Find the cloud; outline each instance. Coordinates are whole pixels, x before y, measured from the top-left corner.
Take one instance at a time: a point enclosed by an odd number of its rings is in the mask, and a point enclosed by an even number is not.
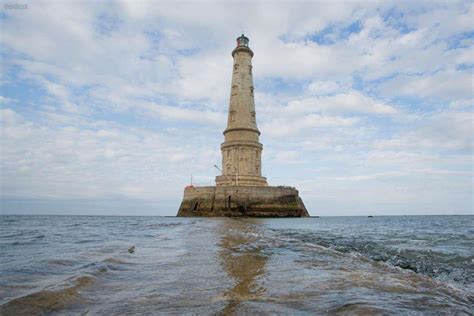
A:
[[[300,162],[300,157],[301,159],[300,153],[297,151],[282,151],[275,154],[274,160],[276,163],[284,165],[291,164],[296,164]]]
[[[194,109],[175,107],[177,106],[171,106],[161,105],[150,103],[145,103],[144,107],[157,114],[161,119],[166,120],[184,122],[192,122],[197,124],[208,125],[213,125],[222,126],[226,119],[226,114],[222,112],[206,111],[192,110]]]
[[[472,72],[468,71],[445,71],[430,75],[401,75],[387,81],[380,85],[380,89],[383,94],[393,96],[395,95],[400,96],[404,95],[425,98],[442,98],[446,100],[451,100],[464,99],[472,97],[474,87],[473,82]]]
[[[391,149],[419,151],[422,150],[438,153],[442,151],[463,152],[470,153],[474,150],[473,143],[473,121],[472,112],[460,112],[445,111],[424,117],[422,122],[418,124],[418,128],[413,128],[407,131],[402,131],[388,139],[379,140],[375,142],[375,148],[384,149],[390,148]]]
[[[3,185],[2,194],[7,197],[54,198],[110,198],[118,196],[149,199],[153,198],[168,199],[181,190],[180,168],[188,169],[193,156],[197,156],[197,160],[192,167],[199,171],[201,164],[208,165],[211,160],[217,161],[217,151],[195,139],[195,144],[185,144],[180,146],[164,133],[153,132],[145,129],[131,128],[114,124],[97,129],[68,126],[47,127],[27,120],[11,109],[3,109],[1,113],[3,127],[1,143],[2,153],[1,169],[3,178],[8,180],[8,185]],[[174,184],[165,188],[160,185],[163,181]]]
[[[326,116],[315,114],[310,114],[302,117],[281,117],[273,120],[263,125],[261,129],[263,133],[269,136],[276,137],[294,136],[305,132],[309,129],[338,127],[352,125],[356,123],[358,119]]]
[[[16,102],[16,100],[11,98],[3,97],[5,96],[0,96],[0,104],[7,104]]]
[[[338,82],[330,81],[315,80],[311,82],[308,86],[308,90],[311,94],[320,95],[324,95],[333,94],[338,92],[342,89],[345,90],[349,89],[347,84],[342,84]]]
[[[463,99],[452,101],[449,104],[449,108],[452,109],[456,110],[457,109],[462,109],[464,108],[471,107],[471,109],[474,105],[474,99],[470,98],[472,99]]]
[[[285,110],[289,112],[309,112],[313,111],[317,112],[340,113],[363,113],[386,114],[393,114],[397,113],[397,110],[391,106],[379,101],[364,95],[357,91],[348,91],[350,92],[337,94],[329,96],[320,96],[291,102]]]
[[[7,109],[1,109],[0,112],[0,119],[3,125],[4,124],[12,124],[20,122],[24,121],[23,120],[23,118],[14,111],[10,109],[6,108]]]

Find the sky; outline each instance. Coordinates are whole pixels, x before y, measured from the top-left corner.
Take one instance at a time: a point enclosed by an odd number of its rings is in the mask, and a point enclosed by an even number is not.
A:
[[[231,52],[239,35],[245,33],[254,52],[253,67],[257,121],[263,146],[262,171],[270,185],[289,185],[298,189],[311,216],[382,215],[473,214],[473,131],[474,1],[146,1],[138,1],[36,1],[2,2],[0,10],[0,185],[0,205],[2,214],[175,215],[192,174],[195,185],[213,185],[218,171],[212,165],[221,163],[220,147],[226,122],[233,62]]]

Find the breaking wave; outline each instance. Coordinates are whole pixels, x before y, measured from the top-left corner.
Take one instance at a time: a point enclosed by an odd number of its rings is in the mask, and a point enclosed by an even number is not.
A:
[[[455,255],[451,253],[441,252],[431,250],[411,249],[405,249],[398,247],[383,244],[383,242],[376,242],[358,238],[345,238],[340,236],[330,235],[321,236],[314,232],[309,233],[293,231],[285,231],[282,237],[296,240],[302,243],[308,243],[318,245],[342,253],[349,253],[357,256],[363,256],[372,260],[384,262],[393,266],[412,271],[421,274],[429,276],[439,281],[447,281],[452,284],[463,287],[472,287],[474,283],[474,271],[473,267],[474,259],[474,255],[469,256]]]

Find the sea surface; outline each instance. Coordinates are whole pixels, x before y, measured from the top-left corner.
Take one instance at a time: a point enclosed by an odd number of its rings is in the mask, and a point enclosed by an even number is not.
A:
[[[66,314],[99,315],[136,314],[245,314],[357,314],[362,315],[385,314],[474,314],[474,216],[323,217],[319,218],[283,219],[180,218],[160,217],[42,216],[4,216],[0,217],[0,315]]]

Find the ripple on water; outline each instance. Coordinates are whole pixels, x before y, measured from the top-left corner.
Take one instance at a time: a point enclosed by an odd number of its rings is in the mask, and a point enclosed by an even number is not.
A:
[[[1,315],[68,313],[79,313],[86,311],[97,314],[154,314],[157,310],[172,314],[200,313],[205,314],[333,314],[408,314],[417,312],[464,313],[469,314],[473,301],[471,292],[462,287],[452,288],[447,282],[454,280],[467,287],[473,259],[465,256],[470,251],[459,251],[459,242],[451,243],[451,248],[444,247],[457,234],[439,236],[438,231],[430,235],[437,237],[426,242],[421,237],[408,241],[415,233],[404,233],[405,224],[390,232],[394,219],[374,219],[362,225],[356,226],[353,218],[342,220],[350,228],[344,229],[332,224],[336,219],[279,220],[189,219],[148,218],[84,218],[62,217],[45,220],[32,219],[31,224],[23,218],[20,230],[30,229],[24,235],[1,238],[1,242],[26,241],[43,234],[32,246],[4,247],[10,261],[1,263],[8,271],[6,285],[12,289],[9,296],[4,295],[0,311]],[[23,234],[15,230],[2,230],[2,235]],[[132,244],[137,247],[134,255],[126,252]],[[381,232],[374,224],[377,220],[385,229]],[[58,239],[52,235],[53,230],[64,236]],[[431,272],[439,282],[428,276]],[[61,281],[71,275],[78,277]],[[71,229],[75,223],[81,229]],[[30,285],[15,289],[17,285]],[[321,224],[314,229],[308,227]]]
[[[50,265],[59,266],[72,266],[78,263],[78,262],[74,260],[64,259],[50,259],[46,262]]]
[[[94,283],[96,279],[94,276],[84,275],[67,280],[60,289],[44,289],[21,297],[15,298],[0,306],[0,315],[22,315],[45,314],[60,311],[73,302],[81,300],[80,290]]]

